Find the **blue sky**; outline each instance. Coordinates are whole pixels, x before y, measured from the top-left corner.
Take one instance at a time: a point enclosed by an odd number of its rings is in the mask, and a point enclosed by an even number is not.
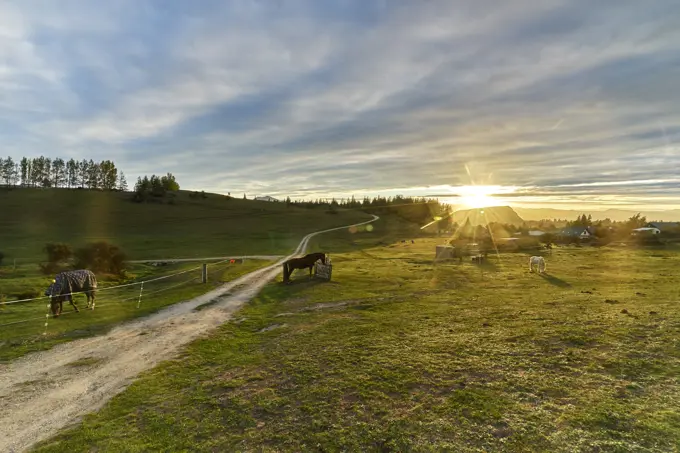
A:
[[[522,194],[509,202],[580,207],[680,207],[680,4],[675,0],[625,1],[435,1],[342,0],[334,2],[304,1],[44,1],[20,0],[0,3],[0,147],[14,157],[41,155],[114,160],[132,181],[140,174],[173,172],[183,188],[239,194],[305,197],[403,193],[425,194],[451,186],[483,184],[516,187]]]

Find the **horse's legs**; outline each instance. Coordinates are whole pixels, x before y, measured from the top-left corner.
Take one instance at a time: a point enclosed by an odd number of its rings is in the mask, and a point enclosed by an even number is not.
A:
[[[79,312],[79,310],[77,306],[74,302],[72,295],[70,295],[69,294],[68,299],[70,303],[74,308],[76,312]]]
[[[90,291],[86,293],[87,297],[88,306],[87,307],[92,310],[94,310],[95,306],[95,296],[94,292]]]

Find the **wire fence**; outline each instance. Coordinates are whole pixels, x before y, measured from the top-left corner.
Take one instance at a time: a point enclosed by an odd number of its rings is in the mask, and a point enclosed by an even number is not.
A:
[[[243,261],[234,259],[227,259],[207,264],[207,285],[203,284],[202,265],[160,276],[117,285],[99,287],[95,294],[94,310],[88,310],[85,296],[83,292],[70,293],[79,310],[78,313],[68,300],[62,302],[63,310],[59,317],[54,317],[51,309],[50,296],[43,296],[0,303],[0,348],[17,346],[40,337],[66,335],[70,332],[77,332],[130,319],[159,309],[185,299],[189,299],[207,291],[215,285],[223,282],[222,277],[227,269]]]

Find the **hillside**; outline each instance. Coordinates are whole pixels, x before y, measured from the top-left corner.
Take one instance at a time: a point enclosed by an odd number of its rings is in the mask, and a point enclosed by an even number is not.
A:
[[[459,224],[464,224],[468,219],[472,225],[485,225],[493,222],[497,223],[517,225],[521,225],[524,221],[510,206],[496,206],[492,207],[456,211],[452,216],[453,221]]]
[[[16,189],[0,192],[0,252],[4,253],[6,263],[14,259],[24,262],[36,262],[43,259],[42,249],[47,242],[66,242],[75,247],[91,241],[105,240],[117,245],[125,251],[130,259],[197,257],[231,254],[279,254],[291,251],[304,234],[318,230],[365,220],[370,217],[363,212],[338,210],[338,214],[328,214],[325,208],[307,209],[288,206],[284,203],[273,203],[229,198],[216,194],[206,194],[206,198],[192,197],[190,192],[179,191],[160,203],[132,203],[129,193],[58,189]]]

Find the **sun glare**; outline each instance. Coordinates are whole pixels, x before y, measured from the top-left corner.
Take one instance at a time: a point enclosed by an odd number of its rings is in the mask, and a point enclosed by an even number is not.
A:
[[[493,197],[492,194],[497,193],[498,188],[495,186],[463,186],[454,189],[459,196],[460,203],[469,208],[482,208],[501,204],[499,200]]]

